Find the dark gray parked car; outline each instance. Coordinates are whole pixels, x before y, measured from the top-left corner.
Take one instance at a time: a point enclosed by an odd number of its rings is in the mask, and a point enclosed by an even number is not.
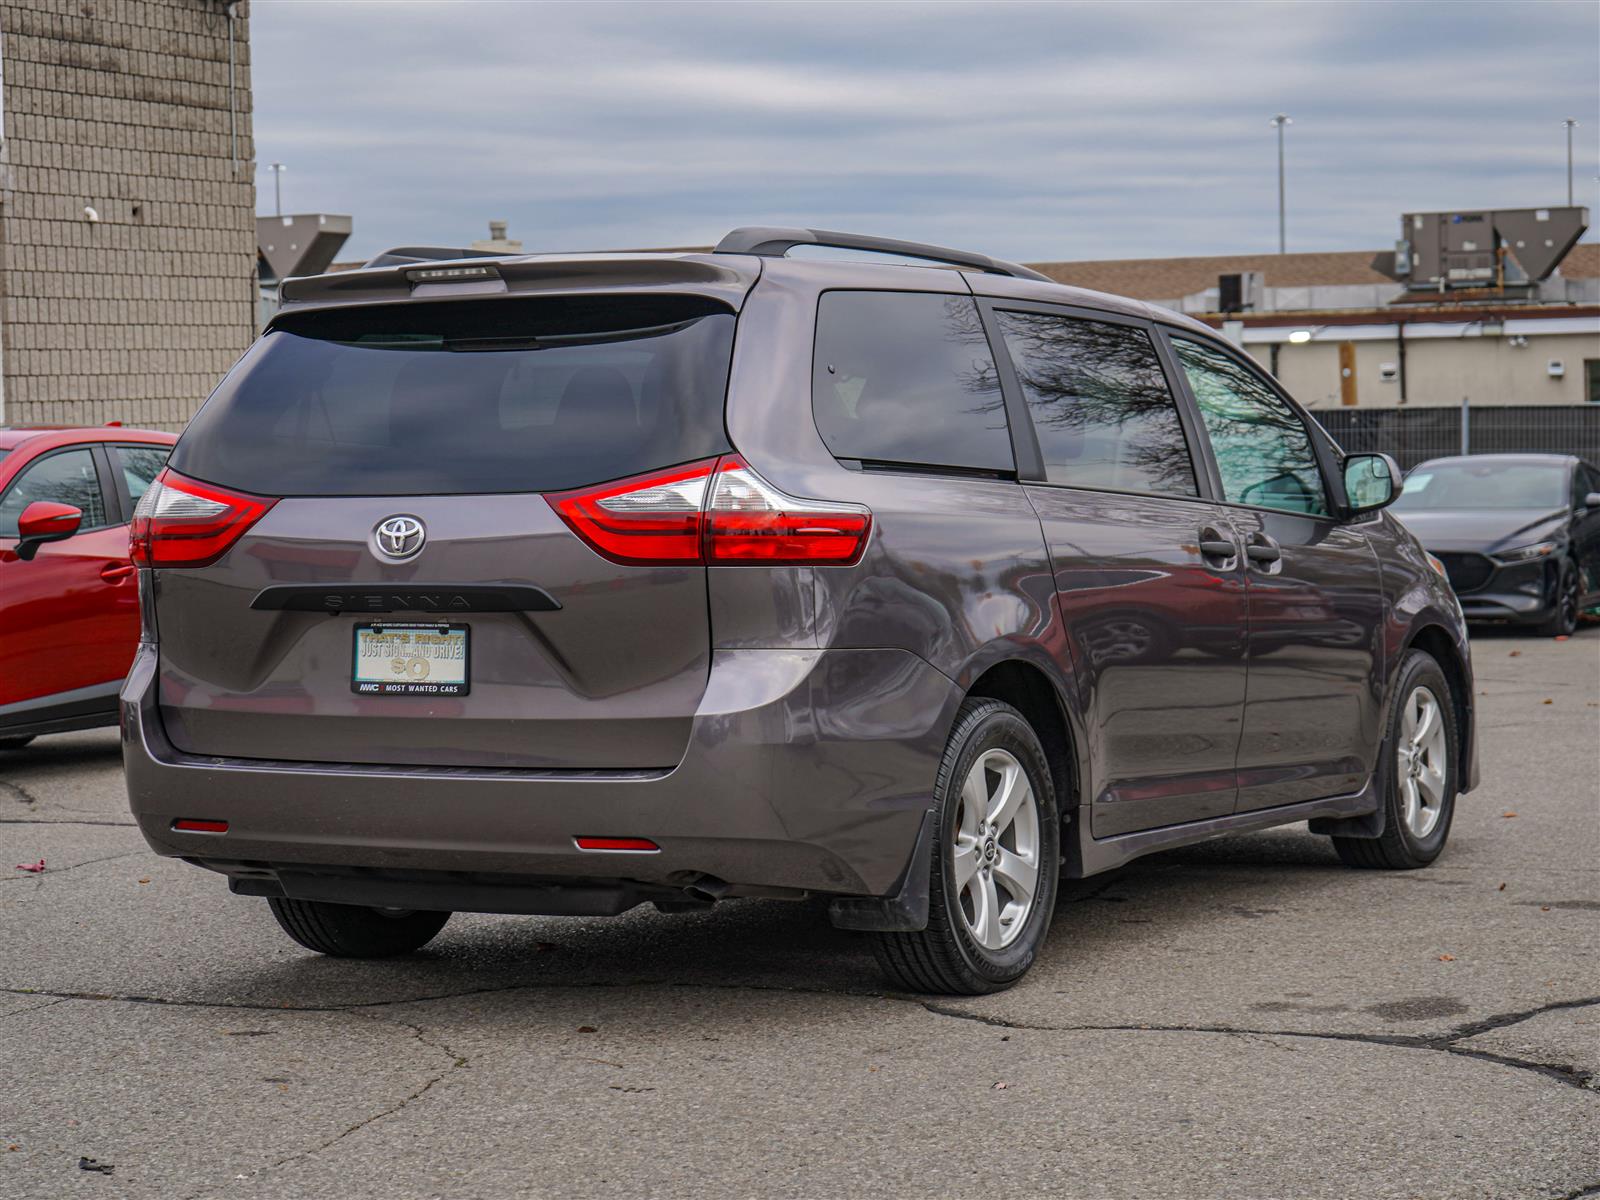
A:
[[[736,230],[712,253],[472,258],[446,251],[393,251],[362,271],[285,282],[283,309],[190,425],[135,523],[144,639],[122,697],[130,805],[153,849],[226,875],[234,893],[265,898],[291,937],[322,953],[369,957],[419,948],[457,911],[608,915],[648,900],[671,913],[734,897],[828,897],[835,925],[872,932],[881,964],[899,987],[974,993],[1012,984],[1041,950],[1059,883],[1187,842],[1309,819],[1353,866],[1419,868],[1443,850],[1456,796],[1476,783],[1470,660],[1461,614],[1439,566],[1383,508],[1400,485],[1392,459],[1343,455],[1267,375],[1203,325],[1141,303],[1059,286],[1027,269],[960,252],[811,230]],[[805,259],[810,244],[897,254],[918,264]]]
[[[1535,627],[1538,632],[1554,636],[1573,634],[1583,609],[1600,604],[1600,469],[1569,454],[1487,454],[1426,460],[1410,472],[1394,512],[1443,563],[1468,620],[1493,620]]]

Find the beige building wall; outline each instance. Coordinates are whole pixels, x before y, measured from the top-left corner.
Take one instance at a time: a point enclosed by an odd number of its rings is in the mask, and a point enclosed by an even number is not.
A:
[[[1530,335],[1525,346],[1515,346],[1504,336],[1425,339],[1410,337],[1406,340],[1407,406],[1459,406],[1464,395],[1477,405],[1581,404],[1585,402],[1585,360],[1600,359],[1600,336],[1581,334]],[[1321,340],[1299,345],[1282,343],[1279,350],[1279,379],[1298,401],[1313,409],[1341,406],[1339,343]],[[1383,381],[1382,364],[1399,362],[1396,340],[1355,341],[1357,402],[1360,407],[1394,407],[1400,403],[1400,383]],[[1270,367],[1271,348],[1253,343],[1246,348],[1263,367]],[[1562,378],[1550,378],[1546,367],[1551,358],[1563,361],[1565,372]]]
[[[232,86],[230,82],[230,20],[220,0],[0,0],[0,67],[3,71],[4,143],[0,150],[0,331],[1,423],[124,424],[175,429],[187,420],[254,335],[256,311],[254,198],[247,4],[239,3],[232,25]]]

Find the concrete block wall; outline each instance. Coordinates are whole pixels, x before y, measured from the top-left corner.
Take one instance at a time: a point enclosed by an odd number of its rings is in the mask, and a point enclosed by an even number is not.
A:
[[[0,424],[121,422],[144,427],[179,429],[250,342],[256,327],[254,184],[247,2],[236,5],[232,30],[233,84],[230,89],[230,22],[222,0],[0,0],[0,68],[3,72],[4,139],[0,152]]]

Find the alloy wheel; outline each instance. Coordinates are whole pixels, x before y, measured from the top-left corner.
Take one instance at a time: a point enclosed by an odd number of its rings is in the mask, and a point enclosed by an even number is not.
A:
[[[1576,627],[1579,613],[1580,583],[1576,570],[1564,571],[1562,591],[1558,601],[1562,628],[1569,631]]]
[[[1433,831],[1441,818],[1445,798],[1448,763],[1448,741],[1440,701],[1428,686],[1415,687],[1405,702],[1401,717],[1400,741],[1397,751],[1397,778],[1401,791],[1403,819],[1409,832],[1418,839],[1427,838]]]
[[[1021,933],[1033,908],[1040,872],[1040,836],[1038,803],[1027,774],[1016,757],[1004,749],[990,749],[977,758],[963,783],[952,851],[955,889],[959,908],[970,935],[987,950],[1002,950]]]

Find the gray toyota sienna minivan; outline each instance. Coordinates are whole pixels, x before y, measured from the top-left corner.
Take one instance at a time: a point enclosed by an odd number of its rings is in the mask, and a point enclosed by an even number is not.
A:
[[[1384,509],[1402,486],[1392,459],[1343,453],[1254,361],[1202,324],[1143,303],[1061,286],[1026,268],[939,247],[807,230],[741,229],[711,252],[497,257],[415,248],[388,252],[363,270],[284,282],[282,309],[188,427],[133,523],[144,633],[121,703],[130,806],[153,849],[225,875],[234,893],[265,898],[291,938],[326,955],[384,956],[422,947],[455,911],[584,915],[701,909],[725,897],[826,898],[836,926],[870,932],[886,974],[906,990],[975,993],[1011,985],[1041,952],[1059,883],[1213,836],[1308,820],[1353,867],[1420,868],[1442,852],[1457,796],[1476,782],[1470,657],[1460,611],[1440,567]]]

